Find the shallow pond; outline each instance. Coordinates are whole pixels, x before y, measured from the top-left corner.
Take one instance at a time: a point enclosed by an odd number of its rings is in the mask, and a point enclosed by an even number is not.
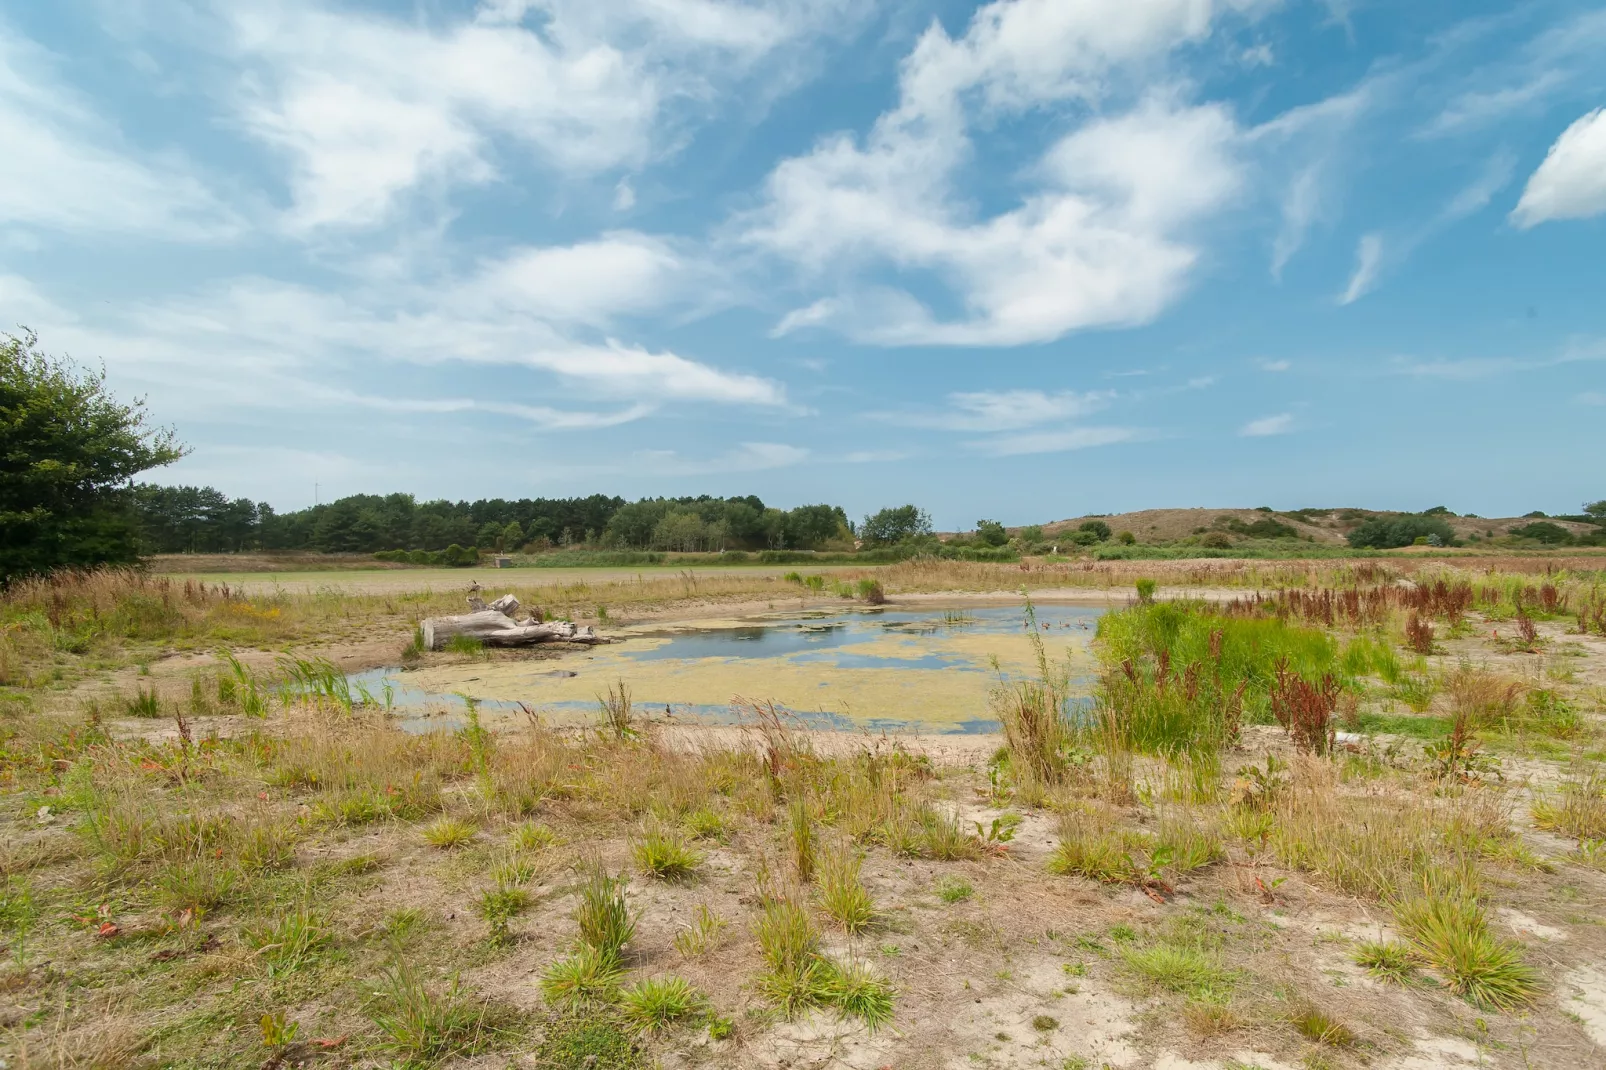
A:
[[[739,719],[732,700],[772,701],[804,721],[822,727],[988,733],[998,727],[988,707],[988,692],[1000,681],[1036,674],[1035,656],[1022,606],[923,607],[916,609],[885,607],[632,627],[613,633],[623,641],[557,659],[466,662],[406,672],[390,668],[354,675],[351,682],[378,696],[388,687],[402,726],[420,730],[461,720],[464,695],[476,699],[486,720],[522,715],[521,702],[556,724],[595,721],[599,696],[623,682],[639,714],[684,723],[730,723]],[[1050,604],[1036,608],[1037,632],[1056,667],[1069,659],[1073,678],[1085,688],[1093,667],[1088,647],[1101,607]]]

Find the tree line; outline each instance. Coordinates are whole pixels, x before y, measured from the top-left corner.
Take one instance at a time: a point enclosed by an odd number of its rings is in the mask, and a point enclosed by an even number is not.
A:
[[[820,504],[785,510],[769,507],[758,496],[654,498],[632,502],[600,494],[566,499],[482,499],[474,501],[418,501],[412,494],[354,495],[293,512],[276,513],[269,504],[228,497],[212,487],[135,486],[131,497],[144,553],[238,552],[251,550],[368,553],[390,550],[444,550],[453,545],[505,552],[534,552],[563,547],[685,551],[788,549],[853,549],[854,526],[840,506]]]

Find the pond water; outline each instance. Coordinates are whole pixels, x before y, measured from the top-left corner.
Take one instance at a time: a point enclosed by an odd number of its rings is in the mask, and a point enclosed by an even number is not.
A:
[[[477,700],[483,719],[524,717],[522,703],[553,723],[589,723],[597,718],[598,696],[623,683],[641,715],[682,723],[734,723],[733,698],[769,701],[817,727],[964,732],[997,731],[988,703],[989,691],[1000,681],[1036,674],[1035,656],[1022,606],[922,607],[918,609],[873,607],[627,628],[613,634],[622,641],[557,659],[471,661],[405,672],[391,667],[352,676],[352,683],[380,696],[388,686],[402,727],[421,731],[461,721],[465,695]],[[1087,648],[1102,608],[1059,604],[1036,607],[1038,634],[1056,666],[1069,660],[1073,677],[1085,692],[1094,666]]]

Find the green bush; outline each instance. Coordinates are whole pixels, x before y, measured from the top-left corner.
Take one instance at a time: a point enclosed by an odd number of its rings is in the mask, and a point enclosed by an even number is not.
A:
[[[1350,546],[1357,548],[1388,549],[1413,545],[1420,538],[1438,537],[1443,545],[1449,545],[1454,538],[1453,528],[1441,517],[1412,514],[1398,514],[1393,516],[1374,517],[1364,522],[1350,532],[1347,537]]]
[[[1566,545],[1574,541],[1571,533],[1559,525],[1549,521],[1539,521],[1511,529],[1508,534],[1516,537],[1528,539],[1550,545]]]

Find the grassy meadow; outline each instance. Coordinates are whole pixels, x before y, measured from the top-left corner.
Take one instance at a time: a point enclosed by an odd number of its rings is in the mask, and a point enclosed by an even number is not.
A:
[[[533,711],[518,731],[490,732],[479,723],[417,735],[397,729],[382,697],[351,691],[344,669],[485,655],[473,650],[423,655],[409,645],[418,618],[461,609],[465,577],[376,589],[345,580],[267,588],[132,572],[100,572],[16,585],[0,599],[0,1042],[7,1067],[802,1067],[1522,1067],[1598,1065],[1606,1038],[1606,732],[1606,580],[1583,559],[1533,557],[1455,562],[1405,557],[1359,561],[1119,561],[1016,566],[921,560],[868,569],[494,576],[527,605],[591,624],[812,605],[1018,592],[1113,599],[1094,640],[1098,678],[1080,683],[1043,649],[1029,679],[999,679],[986,711],[1003,729],[968,758],[904,737],[801,732],[761,694],[740,698],[742,730],[700,737],[655,726],[620,691],[601,696],[595,728],[558,731]]]

